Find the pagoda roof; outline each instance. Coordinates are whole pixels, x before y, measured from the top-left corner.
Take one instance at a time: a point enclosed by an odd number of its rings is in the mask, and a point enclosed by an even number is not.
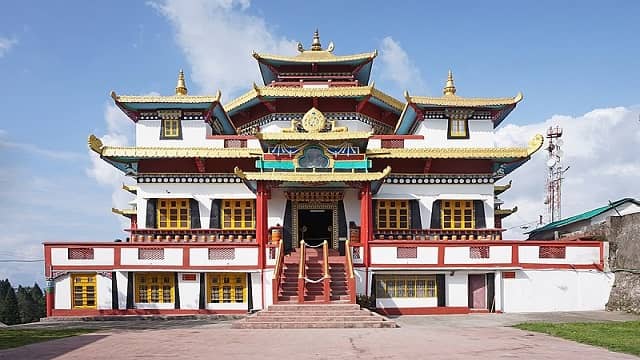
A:
[[[129,185],[123,184],[122,187],[122,189],[129,192],[134,195],[137,194],[138,188],[138,186],[133,185]]]
[[[518,211],[518,207],[517,206],[511,209],[497,209],[494,211],[494,215],[501,218],[504,218]]]
[[[310,182],[349,182],[372,181],[380,180],[387,176],[391,173],[391,167],[387,166],[383,171],[377,172],[284,172],[280,171],[276,172],[245,172],[237,167],[234,170],[235,175],[245,180],[254,181],[260,180],[265,181]]]
[[[496,112],[496,116],[492,118],[495,129],[508,115],[523,98],[523,94],[520,92],[513,97],[491,98],[470,98],[460,97],[456,95],[456,88],[453,81],[453,74],[449,71],[448,79],[443,91],[443,96],[436,97],[422,96],[412,96],[405,92],[405,97],[406,103],[395,130],[395,134],[410,134],[415,128],[417,121],[422,119],[423,112],[429,110],[447,108],[466,108],[482,110],[492,110]]]
[[[265,98],[324,98],[330,97],[345,98],[359,98],[370,97],[369,101],[375,104],[398,114],[402,111],[404,104],[400,101],[375,88],[374,84],[367,86],[337,87],[319,88],[268,87],[260,87],[254,84],[253,89],[228,103],[224,105],[224,108],[231,117],[240,111],[259,103]]]
[[[494,185],[494,195],[499,195],[505,191],[511,188],[512,183],[511,179],[508,184],[502,185]]]
[[[129,208],[131,209],[124,209],[112,208],[112,212],[123,216],[129,218],[136,215],[137,214],[137,210],[135,209]]]
[[[326,49],[321,47],[318,31],[317,29],[314,34],[312,44],[310,49],[304,49],[303,45],[298,42],[297,46],[298,54],[290,56],[286,55],[277,55],[254,52],[252,54],[259,64],[264,84],[268,84],[277,79],[278,68],[282,66],[329,65],[344,65],[353,67],[355,77],[363,84],[368,84],[373,59],[377,56],[377,51],[348,55],[337,55],[333,54],[334,46],[332,41]]]

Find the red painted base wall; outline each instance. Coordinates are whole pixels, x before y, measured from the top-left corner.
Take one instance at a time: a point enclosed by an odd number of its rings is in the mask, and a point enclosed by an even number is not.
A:
[[[205,315],[226,314],[246,314],[247,310],[197,310],[175,309],[138,309],[116,310],[79,309],[75,309],[71,310],[67,309],[53,309],[51,316],[101,316],[124,315],[196,315],[201,314]]]
[[[375,311],[381,314],[386,315],[432,315],[455,314],[468,314],[472,311],[467,307],[422,307],[418,308],[388,308],[384,309],[378,308]]]

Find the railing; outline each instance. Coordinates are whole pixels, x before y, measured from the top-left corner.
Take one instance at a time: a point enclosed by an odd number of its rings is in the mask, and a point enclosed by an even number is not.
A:
[[[323,254],[324,268],[323,289],[324,301],[328,303],[330,300],[330,284],[331,278],[329,272],[328,248],[328,241],[324,239],[323,246]]]
[[[127,229],[126,231],[130,232],[130,242],[198,242],[202,243],[225,242],[235,242],[256,243],[256,233],[255,229],[166,229]]]
[[[503,229],[416,229],[409,229],[407,230],[375,230],[373,240],[431,240],[436,241],[459,240],[469,240],[492,241],[501,240]]]
[[[283,264],[284,252],[284,243],[281,239],[278,246],[278,253],[276,263],[274,268],[274,272],[272,280],[272,286],[273,302],[275,303],[278,298],[279,289],[281,281],[280,281],[283,267],[282,262]]]
[[[300,240],[300,259],[299,263],[298,286],[298,303],[304,303],[305,282],[306,272],[305,265],[306,267],[305,260],[305,244],[304,240]]]
[[[349,295],[350,299],[350,303],[356,303],[356,298],[355,279],[353,266],[352,255],[352,250],[350,245],[350,241],[348,238],[345,243],[346,256],[345,257],[345,266],[347,273],[347,282]]]

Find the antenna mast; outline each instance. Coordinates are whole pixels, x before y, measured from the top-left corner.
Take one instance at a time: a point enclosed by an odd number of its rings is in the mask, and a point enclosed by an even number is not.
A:
[[[562,138],[563,130],[558,126],[548,128],[546,136],[548,143],[547,149],[548,155],[547,165],[548,169],[548,175],[546,183],[546,194],[545,203],[547,206],[547,216],[550,223],[561,219],[561,187],[564,173],[569,168],[563,169],[561,163],[561,158],[563,154],[561,147],[563,144]]]

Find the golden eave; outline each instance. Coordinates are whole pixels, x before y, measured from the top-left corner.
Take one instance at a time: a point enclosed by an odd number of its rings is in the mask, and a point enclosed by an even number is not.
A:
[[[224,107],[225,111],[229,112],[257,97],[274,97],[293,98],[297,97],[301,98],[348,97],[371,96],[376,98],[388,105],[399,111],[403,110],[404,104],[400,101],[388,95],[377,89],[372,85],[368,86],[348,87],[310,88],[278,87],[260,87],[254,84],[253,89],[228,103]]]
[[[405,97],[407,102],[419,105],[436,106],[463,107],[475,107],[496,106],[515,105],[523,99],[523,95],[520,91],[516,96],[512,97],[498,98],[465,98],[454,95],[447,95],[440,97],[409,96],[406,92]]]
[[[502,185],[494,185],[494,194],[497,195],[498,195],[506,191],[511,188],[512,183],[511,179],[508,184]]]
[[[361,131],[357,132],[345,131],[343,132],[293,132],[289,133],[283,132],[272,132],[258,133],[254,136],[260,140],[273,141],[298,141],[317,140],[324,141],[358,139],[367,139],[374,134],[371,132],[363,132]]]
[[[350,172],[329,172],[331,173],[318,172],[245,172],[237,167],[234,170],[235,175],[245,180],[272,181],[305,182],[347,182],[370,181],[380,180],[387,176],[391,173],[391,167],[387,166],[383,171],[379,172],[358,173]]]
[[[262,149],[258,148],[197,148],[193,147],[177,148],[147,147],[118,147],[104,146],[101,140],[93,135],[90,135],[88,142],[91,149],[103,157],[128,158],[191,158],[195,157],[202,158],[258,158],[263,154]]]
[[[138,186],[133,185],[129,185],[123,184],[122,187],[122,189],[129,192],[133,194],[137,194]]]
[[[136,215],[137,213],[136,209],[124,209],[112,208],[112,212],[126,217],[130,217]]]
[[[329,63],[355,61],[364,61],[372,59],[377,56],[377,51],[374,50],[373,52],[339,56],[334,54],[329,51],[316,51],[306,50],[294,56],[287,56],[268,54],[261,54],[254,51],[251,55],[258,60],[276,61],[296,63],[306,64],[309,63]]]
[[[528,147],[488,148],[409,148],[387,149],[371,149],[366,151],[369,158],[431,158],[454,159],[460,158],[473,159],[503,159],[526,158],[530,156],[534,153],[542,146],[543,140],[542,135],[537,134],[529,143]]]
[[[496,209],[494,213],[495,216],[498,216],[503,218],[512,214],[518,211],[518,207],[517,206],[511,209]]]
[[[128,103],[171,103],[182,104],[205,103],[209,103],[220,102],[221,94],[219,90],[215,96],[196,96],[190,95],[152,96],[117,95],[113,90],[110,94],[114,101],[125,104]]]

